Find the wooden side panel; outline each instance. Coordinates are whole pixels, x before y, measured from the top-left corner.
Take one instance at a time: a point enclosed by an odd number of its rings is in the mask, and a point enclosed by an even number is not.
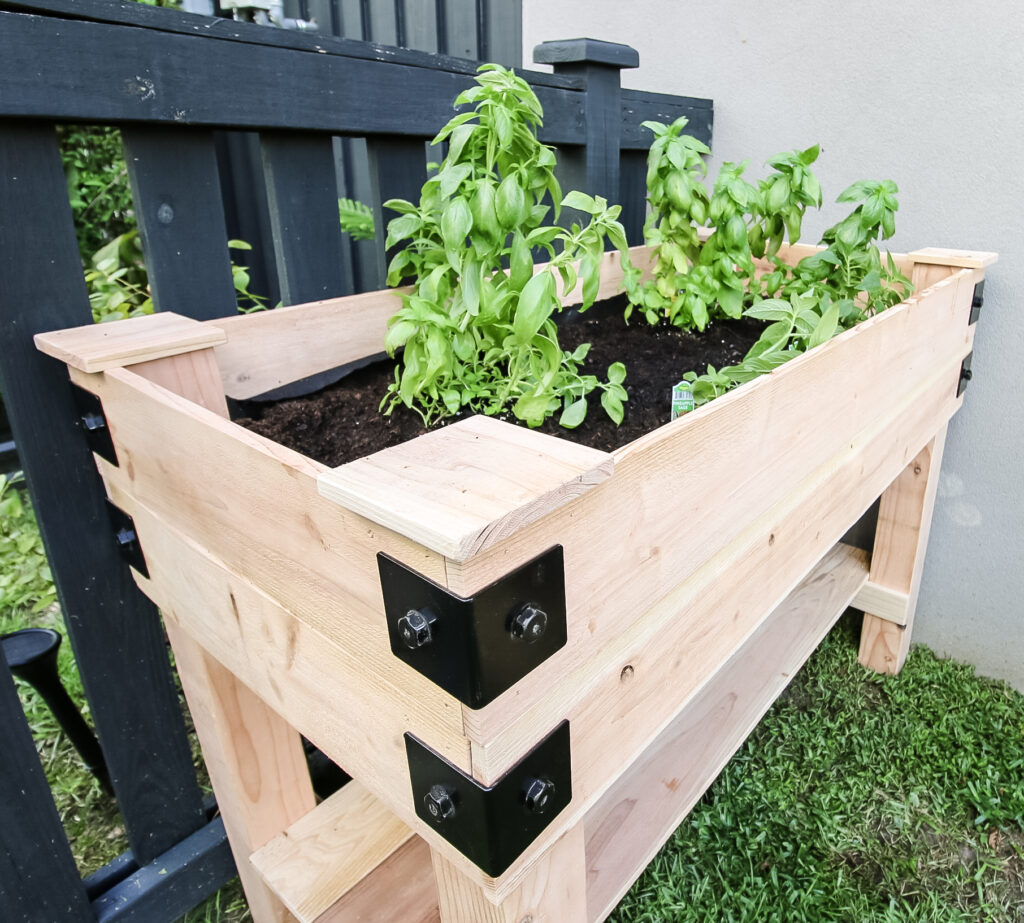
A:
[[[266,882],[301,923],[310,923],[321,918],[336,902],[413,837],[412,831],[392,814],[359,783],[352,781],[251,856],[251,861]]]
[[[252,433],[121,368],[92,377],[75,372],[77,379],[100,395],[119,452],[120,468],[100,462],[109,489],[135,499],[173,528],[187,535],[233,572],[246,575],[255,586],[346,653],[348,675],[376,677],[409,712],[435,749],[462,754],[462,718],[458,702],[391,655],[375,554],[385,552],[437,582],[445,583],[444,560],[419,546],[334,505],[317,494],[315,479],[324,467]]]
[[[879,672],[898,673],[904,664],[909,648],[912,623],[919,590],[937,487],[946,431],[944,427],[900,474],[891,486],[882,494],[872,558],[871,579],[873,583],[906,596],[907,602],[903,624],[865,612],[859,662]]]
[[[372,664],[364,663],[253,586],[247,578],[231,571],[112,483],[112,496],[133,516],[142,546],[146,551],[151,580],[137,576],[140,586],[161,606],[166,620],[178,623],[205,651],[214,652],[222,665],[380,800],[408,826],[420,825],[414,814],[403,735],[410,727],[424,727],[432,746],[458,765],[469,765],[468,742],[443,727],[444,716],[417,715],[417,706],[375,673]]]
[[[823,466],[783,503],[754,519],[730,545],[578,668],[552,679],[543,698],[490,744],[473,748],[473,773],[486,782],[492,781],[524,751],[541,723],[568,718],[572,727],[573,801],[538,843],[571,825],[612,785],[625,763],[637,757],[768,615],[870,504],[941,419],[949,418],[960,402],[949,389],[936,390],[937,376],[929,389],[911,393],[914,405],[882,422],[874,432],[861,434],[847,452]],[[514,864],[501,880],[505,889],[524,872],[523,864]]]
[[[762,520],[769,526],[776,504],[790,504],[801,483],[828,477],[833,469],[844,464],[853,483],[879,476],[857,454],[863,451],[891,477],[922,448],[954,411],[957,369],[973,335],[965,320],[972,289],[953,278],[933,288],[929,296],[895,308],[771,373],[617,451],[615,475],[567,506],[463,564],[448,562],[448,587],[465,597],[527,560],[536,549],[558,542],[564,547],[569,640],[566,647],[487,708],[465,714],[466,725],[473,739],[488,748],[531,709],[537,709],[532,731],[517,739],[521,745],[564,717],[542,703],[572,702],[579,693],[551,694],[597,651],[609,650],[613,639],[625,637],[631,621],[646,613],[737,539],[745,524]],[[858,509],[859,499],[845,512],[837,534],[814,555],[806,545],[804,563],[777,598],[781,598],[885,487],[882,479]],[[899,429],[878,429],[904,411],[915,421],[913,445]],[[486,779],[511,764],[500,760],[473,767]],[[817,499],[818,506],[832,507],[828,496]],[[869,437],[890,440],[878,445],[863,441]],[[811,506],[805,523],[818,520]]]
[[[586,919],[586,867],[583,824],[578,824],[553,843],[535,863],[516,889],[496,904],[473,881],[466,878],[440,854],[433,853],[434,871],[438,889],[440,916],[443,923],[521,923],[524,919],[537,923],[573,923]]]
[[[623,774],[588,812],[585,819],[588,874],[588,920],[603,920],[697,801],[838,618],[867,577],[867,554],[840,544],[833,549],[733,655],[723,663],[682,712]]]
[[[393,291],[375,292],[227,318],[216,323],[229,337],[216,351],[226,394],[237,399],[246,399],[275,389],[285,384],[370,356],[383,354],[387,321],[402,306],[398,295],[408,288]]]

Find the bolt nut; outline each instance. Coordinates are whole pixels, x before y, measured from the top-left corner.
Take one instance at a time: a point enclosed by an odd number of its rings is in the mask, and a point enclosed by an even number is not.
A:
[[[424,806],[434,823],[440,824],[452,817],[456,812],[456,804],[453,797],[454,790],[443,785],[434,784],[423,798]]]
[[[523,789],[524,805],[527,811],[534,814],[543,814],[555,793],[555,785],[551,780],[542,778],[530,778],[525,783]]]
[[[531,603],[525,603],[512,617],[510,628],[511,634],[513,638],[532,644],[541,639],[547,630],[548,618],[546,612]]]
[[[413,610],[408,611],[405,615],[398,619],[397,625],[398,633],[406,647],[413,650],[423,647],[433,641],[433,626],[437,619],[429,610]]]

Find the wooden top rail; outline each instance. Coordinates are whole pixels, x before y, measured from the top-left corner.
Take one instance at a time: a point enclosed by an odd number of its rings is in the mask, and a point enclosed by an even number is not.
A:
[[[906,255],[912,262],[947,266],[958,268],[982,269],[994,264],[999,256],[996,252],[957,250],[933,247],[927,247],[912,252]]]
[[[474,416],[405,443],[343,465],[318,476],[319,493],[458,562],[465,560],[588,491],[612,475],[614,460],[607,453],[483,416]]]
[[[93,324],[62,330],[36,334],[34,341],[39,350],[83,372],[92,373],[181,354],[226,343],[227,337],[223,330],[171,312],[160,313],[103,324]]]

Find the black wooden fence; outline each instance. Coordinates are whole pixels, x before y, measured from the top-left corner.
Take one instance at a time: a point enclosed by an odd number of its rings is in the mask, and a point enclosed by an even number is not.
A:
[[[424,143],[450,115],[452,98],[470,84],[476,65],[471,61],[307,33],[289,32],[108,0],[0,0],[0,384],[57,584],[59,598],[132,850],[84,883],[72,860],[5,664],[0,660],[0,851],[0,920],[157,920],[174,918],[233,875],[221,824],[209,818],[196,782],[158,614],[137,589],[115,548],[103,502],[103,489],[80,431],[65,372],[33,348],[33,333],[88,323],[91,317],[54,125],[72,122],[120,126],[154,300],[159,308],[207,320],[236,311],[230,266],[225,198],[265,195],[269,206],[268,259],[272,259],[286,304],[351,293],[359,283],[358,267],[345,258],[337,212],[336,137],[364,139],[375,203],[392,196],[415,197],[426,174]],[[571,183],[623,203],[631,237],[638,239],[643,215],[643,160],[649,139],[640,122],[688,115],[695,132],[710,140],[711,102],[619,89],[619,69],[636,65],[636,52],[619,45],[576,39],[539,47],[537,60],[555,64],[555,74],[526,73],[546,109],[543,139],[558,146]],[[225,187],[218,163],[218,137],[237,130],[258,133],[259,169]],[[367,257],[382,261],[379,240]]]

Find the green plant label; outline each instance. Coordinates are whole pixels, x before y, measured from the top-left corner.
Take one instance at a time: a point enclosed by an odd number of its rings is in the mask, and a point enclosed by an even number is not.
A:
[[[680,416],[693,410],[695,406],[691,383],[687,381],[681,381],[673,387],[671,399],[671,420],[675,420]]]

